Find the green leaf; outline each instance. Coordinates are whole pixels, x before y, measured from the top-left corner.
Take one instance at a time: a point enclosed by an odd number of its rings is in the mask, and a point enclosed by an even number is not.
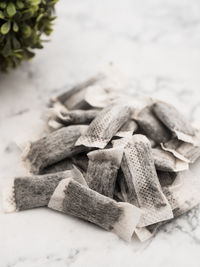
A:
[[[20,42],[18,41],[16,37],[13,37],[12,41],[12,45],[15,50],[20,48],[21,46]]]
[[[10,31],[11,25],[10,21],[6,22],[1,26],[1,33],[5,35]]]
[[[41,0],[27,0],[27,1],[30,5],[35,6],[39,5],[41,2]]]
[[[0,12],[0,19],[4,19],[5,17],[3,12],[1,10]]]
[[[29,25],[25,25],[22,27],[22,31],[24,38],[29,38],[31,35],[32,31],[30,26]]]
[[[11,53],[12,52],[11,47],[11,43],[9,38],[8,37],[5,45],[2,51],[2,54],[4,57],[8,57]]]
[[[13,25],[13,30],[14,32],[18,32],[19,31],[19,27],[17,23],[15,21]]]
[[[6,7],[6,2],[0,2],[0,8],[5,9]]]
[[[17,0],[16,3],[17,8],[19,9],[23,9],[24,8],[24,4],[21,0]]]
[[[8,5],[6,11],[7,9],[7,13],[9,17],[13,17],[16,13],[16,7],[15,6],[11,1]]]

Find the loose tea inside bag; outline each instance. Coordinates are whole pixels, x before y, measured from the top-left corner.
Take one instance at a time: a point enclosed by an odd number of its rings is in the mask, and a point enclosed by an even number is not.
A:
[[[50,174],[33,176],[17,177],[9,181],[6,186],[4,192],[4,212],[12,212],[25,210],[38,207],[47,206],[50,199],[53,193],[59,182],[63,179],[67,179],[72,178],[78,182],[87,185],[86,182],[81,173],[76,167],[71,170]]]
[[[169,104],[161,101],[157,101],[157,102],[153,104],[152,109],[154,113],[160,121],[164,124],[165,124],[168,129],[180,140],[185,141],[183,142],[195,143],[195,135],[196,131],[192,125],[185,119],[183,115],[179,113],[179,112],[176,108]]]
[[[121,148],[113,148],[109,149],[106,149],[93,151],[87,154],[89,159],[89,162],[86,176],[86,180],[89,187],[94,190],[102,194],[111,198],[113,198],[115,186],[117,175],[121,162],[121,161],[123,154],[123,149]]]
[[[161,143],[166,142],[169,140],[171,135],[169,131],[164,124],[155,117],[151,110],[151,107],[147,106],[149,107],[146,107],[137,115],[136,120],[140,127],[150,139],[154,140],[157,144]]]
[[[113,232],[126,241],[130,241],[140,217],[141,211],[136,207],[128,203],[117,202],[90,189],[82,185],[71,179],[65,179],[60,182],[53,194],[48,205],[48,207],[62,212],[85,220],[93,223],[109,231]]]
[[[158,169],[157,173],[159,180],[160,183],[162,187],[165,186],[167,186],[172,185],[174,181],[177,176],[177,173],[174,172],[170,172],[160,171]]]
[[[72,158],[72,160],[73,164],[81,170],[81,172],[86,174],[88,167],[88,163],[89,161],[87,155],[83,154],[85,153],[81,153],[77,155]]]
[[[128,106],[121,104],[111,104],[111,105],[103,109],[91,123],[88,128],[84,135],[83,133],[75,144],[78,145],[83,145],[88,147],[92,147],[103,148],[108,144],[111,139],[117,132],[121,127],[129,118],[131,110],[130,110],[129,106]]]
[[[43,169],[68,157],[71,157],[79,153],[88,151],[88,148],[81,146],[75,146],[75,144],[80,135],[86,131],[87,126],[83,125],[78,125],[76,126],[70,126],[62,128],[56,131],[51,133],[45,137],[36,141],[31,143],[25,150],[22,157],[28,168],[32,173],[36,174],[41,173]]]
[[[40,174],[44,174],[53,173],[60,172],[73,169],[73,167],[72,160],[68,158],[65,159],[60,161],[45,168],[40,172]]]
[[[152,151],[155,165],[157,170],[172,172],[177,172],[182,171],[188,169],[188,163],[185,162],[177,158],[169,152],[165,151],[158,147],[159,148],[153,148]]]
[[[134,135],[129,143],[125,148],[121,166],[124,173],[128,188],[129,192],[133,191],[132,192],[133,199],[131,200],[136,206],[138,205],[142,210],[144,212],[142,216],[138,226],[142,227],[158,222],[173,218],[173,214],[170,206],[165,196],[162,191],[155,168],[153,156],[150,143],[146,137],[142,135]]]

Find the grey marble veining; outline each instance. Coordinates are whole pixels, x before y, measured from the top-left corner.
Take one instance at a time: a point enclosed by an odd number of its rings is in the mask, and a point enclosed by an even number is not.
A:
[[[24,63],[21,67],[7,75],[0,74],[0,189],[8,177],[12,177],[16,172],[20,151],[15,144],[16,136],[23,134],[28,137],[35,128],[41,112],[45,107],[49,97],[67,89],[73,85],[88,78],[106,66],[109,62],[113,62],[118,69],[127,76],[129,81],[127,93],[133,95],[140,93],[165,100],[175,105],[192,121],[200,125],[200,77],[199,73],[200,65],[200,2],[196,0],[104,0],[100,1],[84,0],[60,0],[57,7],[57,13],[58,17],[50,43],[45,44],[45,50],[38,51],[36,59],[29,63]],[[104,267],[113,266],[120,267],[145,266],[164,267],[172,266],[193,267],[198,267],[200,259],[200,207],[195,209],[163,227],[153,240],[143,244],[135,241],[130,244],[126,244],[111,233],[106,232],[94,226],[71,217],[44,208],[18,213],[5,215],[0,210],[0,267],[30,267],[99,266]],[[199,161],[195,165],[195,173],[199,175]],[[2,190],[0,190],[0,201],[2,197]]]

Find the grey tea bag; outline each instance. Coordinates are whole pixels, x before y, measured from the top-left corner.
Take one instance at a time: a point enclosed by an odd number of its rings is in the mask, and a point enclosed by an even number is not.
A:
[[[120,137],[125,137],[123,138],[127,137],[132,136],[134,132],[135,133],[137,131],[138,127],[137,123],[133,120],[129,119],[131,120],[129,120],[122,125],[122,126],[116,134],[115,136]]]
[[[12,212],[25,210],[34,208],[38,207],[47,206],[51,196],[58,184],[62,179],[66,179],[72,178],[81,183],[87,185],[82,175],[78,169],[76,168],[64,172],[60,172],[51,174],[32,176],[17,177],[9,181],[5,187],[3,196],[3,206],[5,212]]]
[[[40,174],[44,174],[53,173],[60,172],[73,169],[73,167],[72,160],[68,158],[65,159],[60,161],[45,168],[40,172]]]
[[[158,148],[153,148],[152,151],[155,164],[157,170],[172,172],[177,172],[185,170],[187,170],[189,166],[188,167],[188,163],[177,158],[171,153],[163,150],[161,148],[157,147]]]
[[[101,109],[77,110],[69,110],[64,106],[61,103],[57,102],[58,103],[55,103],[53,107],[48,109],[44,112],[42,117],[45,120],[48,127],[53,129],[60,128],[64,126],[84,124],[88,124],[96,117],[100,110]]]
[[[113,232],[126,241],[130,241],[140,217],[141,211],[136,207],[128,203],[117,202],[90,189],[76,182],[71,179],[65,179],[60,182],[53,194],[48,205],[48,207],[62,212],[82,219],[93,223],[109,231]]]
[[[123,174],[121,167],[118,172],[116,183],[114,195],[116,198],[123,202],[128,202],[128,188],[125,180],[124,173]]]
[[[172,185],[176,178],[178,173],[173,172],[169,172],[161,171],[157,170],[157,174],[159,179],[159,181],[161,185],[161,187],[166,186]]]
[[[136,235],[141,242],[144,242],[152,238],[153,237],[153,233],[150,232],[147,227],[136,227],[135,232]]]
[[[177,158],[189,163],[194,163],[200,156],[200,138],[199,133],[197,133],[195,138],[196,140],[195,144],[188,143],[181,141],[177,139],[173,139],[166,143],[162,144],[161,145],[162,149],[166,151],[170,152]]]
[[[72,161],[74,165],[78,167],[81,171],[85,173],[87,172],[89,159],[88,159],[87,155],[83,154],[85,153],[81,153],[77,155],[73,157],[72,156]]]
[[[85,100],[85,94],[88,87],[96,83],[101,79],[102,79],[102,75],[98,75],[94,77],[93,77],[88,80],[77,85],[62,94],[51,100],[52,103],[59,102],[65,105],[68,109],[72,110],[73,109],[84,109],[89,107],[89,105]]]
[[[60,123],[65,126],[77,124],[89,124],[98,114],[100,110],[96,109],[91,109],[89,110],[78,110],[66,111],[58,114],[58,113],[56,114],[55,119],[58,123]]]
[[[200,197],[199,193],[200,187],[200,183],[198,178],[194,176],[192,172],[188,170],[189,171],[184,171],[179,173],[177,179],[172,185],[167,186],[167,185],[163,187],[163,192],[167,198],[172,208],[174,216],[174,218],[176,218],[181,215],[187,212],[193,208],[200,203]],[[172,220],[168,220],[163,222],[155,224],[149,226],[144,228],[138,228],[137,226],[135,232],[139,239],[143,242],[153,237],[159,228],[161,226],[168,222]]]
[[[138,225],[139,227],[143,227],[158,222],[173,218],[173,214],[170,206],[167,199],[163,193],[159,182],[154,163],[154,161],[150,143],[146,137],[142,135],[134,135],[129,143],[125,148],[121,166],[124,173],[128,188],[128,189],[132,194],[132,198],[131,203],[132,203],[141,208],[143,212],[144,212]]]
[[[167,198],[173,210],[174,216],[175,217],[177,217],[187,212],[193,208],[200,203],[200,183],[199,179],[195,176],[193,172],[189,170],[187,170],[179,173],[174,183],[170,186],[165,187],[164,186],[163,191]]]
[[[70,126],[62,128],[56,131],[51,133],[45,137],[29,144],[29,145],[25,150],[23,154],[22,158],[28,167],[28,168],[32,173],[36,174],[41,173],[43,169],[68,157],[71,157],[79,153],[84,152],[88,152],[88,148],[81,146],[75,146],[75,144],[80,135],[86,131],[87,126],[81,125],[75,126]]]
[[[176,108],[171,105],[161,101],[157,101],[159,102],[154,103],[152,107],[152,109],[154,113],[157,117],[178,139],[184,141],[184,142],[195,143],[194,139],[196,131],[192,125],[186,120],[183,115],[179,113],[179,112]]]
[[[177,152],[178,147],[183,144],[183,141],[181,141],[175,138],[172,139],[165,143],[161,143],[161,147],[163,150],[171,153],[177,158],[188,163],[189,163],[189,159],[188,161],[184,156]]]
[[[123,149],[121,148],[112,148],[110,149],[106,149],[93,151],[87,154],[89,159],[89,162],[86,176],[86,180],[89,187],[90,188],[108,197],[113,198],[116,180],[118,171],[120,167],[122,157],[123,153]]]
[[[169,140],[171,135],[169,131],[163,123],[158,120],[152,112],[151,109],[151,107],[147,106],[149,107],[146,107],[140,112],[136,118],[136,120],[140,127],[149,138],[153,140],[157,143],[161,143],[165,142]]]
[[[124,105],[120,104],[112,104],[107,107],[103,109],[91,123],[88,128],[88,129],[85,134],[81,135],[79,139],[77,140],[76,145],[83,145],[88,147],[92,147],[103,148],[108,144],[111,139],[117,132],[121,127],[129,118],[131,110],[130,110],[129,106]]]

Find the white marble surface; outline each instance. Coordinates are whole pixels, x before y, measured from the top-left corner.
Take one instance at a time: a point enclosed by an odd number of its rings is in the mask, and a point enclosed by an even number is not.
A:
[[[69,87],[79,81],[86,79],[111,61],[129,78],[130,84],[129,91],[133,94],[138,91],[152,96],[161,98],[177,105],[193,121],[200,121],[200,4],[199,0],[103,0],[99,1],[85,0],[60,0],[57,9],[58,18],[52,38],[52,42],[45,45],[45,50],[37,52],[37,57],[30,63],[23,64],[21,68],[6,75],[0,75],[0,188],[8,176],[14,175],[16,166],[19,159],[19,152],[14,142],[15,137],[23,131],[29,133],[33,126],[40,111],[47,102],[49,96]],[[113,266],[117,267],[148,266],[160,267],[187,266],[195,267],[199,266],[200,256],[200,210],[198,207],[188,214],[163,228],[152,241],[142,244],[134,241],[130,244],[126,244],[113,234],[104,231],[94,226],[71,217],[60,214],[44,208],[6,215],[0,211],[0,267],[62,267],[66,266],[89,267],[97,266],[106,267]],[[0,194],[2,198],[2,189]]]

